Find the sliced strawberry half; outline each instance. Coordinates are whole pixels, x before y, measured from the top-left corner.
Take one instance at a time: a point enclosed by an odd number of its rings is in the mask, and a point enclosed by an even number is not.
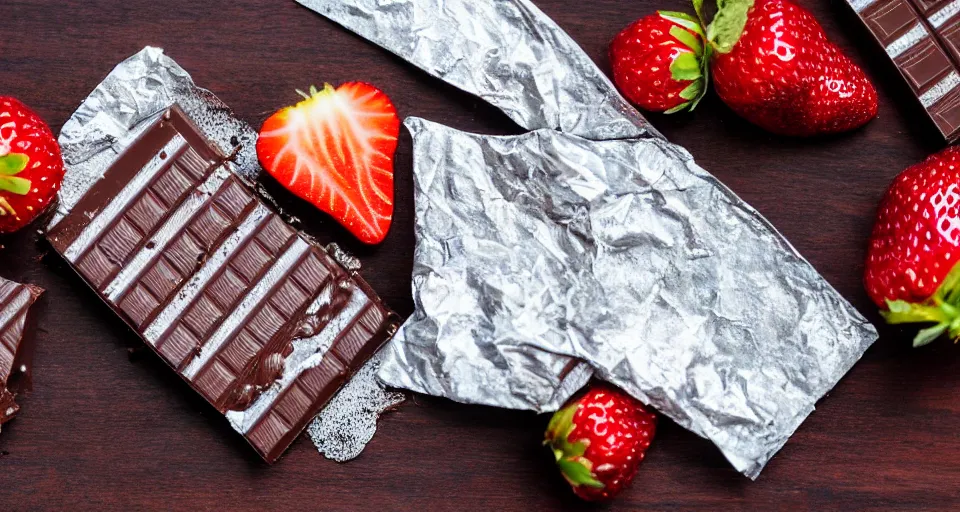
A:
[[[305,99],[294,106],[282,109],[267,119],[261,129],[257,145],[257,153],[262,166],[276,179],[292,192],[332,216],[365,244],[382,243],[392,222],[394,190],[393,167],[400,123],[395,107],[385,93],[368,83],[350,82],[335,88],[327,83],[321,91],[311,86],[309,94],[298,91]]]

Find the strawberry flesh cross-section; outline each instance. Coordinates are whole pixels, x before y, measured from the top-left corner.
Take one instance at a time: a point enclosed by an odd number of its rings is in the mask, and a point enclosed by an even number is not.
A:
[[[300,93],[306,98],[296,105],[282,109],[269,118],[262,127],[257,145],[258,156],[263,167],[290,191],[332,216],[364,243],[375,244],[382,242],[390,228],[393,210],[393,164],[400,124],[393,104],[383,92],[366,83],[350,82],[335,88],[328,84],[321,90],[312,87],[309,93]]]

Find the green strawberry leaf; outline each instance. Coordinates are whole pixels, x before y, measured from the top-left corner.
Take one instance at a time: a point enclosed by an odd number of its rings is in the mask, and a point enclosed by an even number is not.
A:
[[[31,190],[31,181],[27,179],[14,176],[0,176],[0,190],[8,191],[15,194],[22,195],[26,195]]]
[[[888,324],[921,323],[929,322],[938,323],[947,323],[953,319],[948,312],[941,307],[934,305],[910,303],[903,300],[891,301],[887,300],[887,311],[881,311],[881,314]]]
[[[555,461],[560,461],[563,457],[563,451],[560,449],[552,449],[555,459]]]
[[[686,100],[691,100],[695,99],[701,95],[702,89],[702,85],[699,80],[692,83],[688,86],[680,93],[680,97]]]
[[[556,444],[566,443],[566,438],[573,426],[573,418],[578,408],[578,404],[574,403],[565,407],[554,413],[548,425],[546,433],[546,442],[552,442],[557,448]]]
[[[948,333],[951,339],[953,339],[955,342],[960,341],[960,314],[949,323],[949,329]]]
[[[677,81],[683,81],[696,80],[702,75],[700,63],[695,53],[685,52],[675,58],[670,67],[672,78]]]
[[[0,157],[0,175],[9,176],[15,175],[24,170],[29,162],[29,157],[24,154],[11,153]]]
[[[687,23],[678,23],[688,27],[688,22],[695,25],[698,21],[696,18],[687,13],[679,11],[657,10],[658,14],[672,21],[681,20]]]
[[[960,300],[960,264],[956,264],[951,270],[937,289],[936,296],[944,302],[956,307],[960,307],[958,303]]]
[[[729,53],[739,40],[747,21],[747,15],[754,4],[754,0],[717,0],[718,10],[711,23],[707,28],[707,39],[714,45],[716,50],[721,53]]]
[[[699,39],[696,35],[685,29],[679,26],[672,26],[669,32],[671,35],[682,43],[688,48],[693,51],[695,55],[700,55],[703,50]]]
[[[707,44],[705,47],[700,59],[702,76],[700,80],[702,86],[700,92],[692,101],[688,110],[693,111],[698,106],[700,102],[706,94],[708,88],[710,83],[710,66],[709,66],[713,51],[712,45]]]
[[[690,102],[689,111],[692,111],[697,107],[704,96],[705,94],[705,90],[701,95],[692,101]]]
[[[702,11],[703,0],[691,0],[697,17],[702,27],[706,25]]]
[[[582,485],[595,488],[603,488],[604,484],[594,478],[590,470],[582,463],[577,461],[566,459],[561,459],[557,463],[563,474],[573,485],[578,486]]]
[[[578,441],[573,443],[568,444],[567,455],[570,457],[579,457],[583,456],[588,446],[587,443],[582,442]]]
[[[658,14],[662,17],[678,25],[703,36],[703,30],[698,19],[686,13],[674,11],[658,11]]]
[[[691,104],[692,103],[688,101],[674,107],[664,111],[664,114],[671,114],[682,111],[688,108]]]
[[[913,341],[913,347],[919,347],[924,346],[932,342],[941,336],[946,331],[950,324],[943,323],[922,330],[917,334]]]
[[[709,67],[705,66],[703,71],[703,75],[701,80],[703,84],[700,93],[692,102],[690,109],[691,111],[695,109],[699,104],[706,94],[710,82],[709,79]]]
[[[934,341],[945,333],[953,340],[960,340],[960,304],[956,303],[960,300],[960,264],[956,264],[950,271],[932,296],[926,300],[918,303],[912,303],[902,300],[886,300],[887,310],[880,313],[888,324],[931,323],[935,325],[920,330],[913,341],[914,347],[924,346]]]

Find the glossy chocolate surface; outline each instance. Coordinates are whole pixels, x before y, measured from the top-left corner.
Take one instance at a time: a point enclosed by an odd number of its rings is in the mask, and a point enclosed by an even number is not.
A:
[[[878,42],[883,48],[908,83],[921,104],[946,139],[951,142],[960,137],[960,95],[957,91],[960,86],[960,0],[848,0]]]
[[[396,330],[396,318],[358,277],[347,272],[323,250],[307,242],[258,198],[248,185],[230,171],[230,161],[211,147],[183,112],[174,105],[117,160],[68,215],[46,235],[53,246],[97,292],[159,355],[231,422],[269,463],[276,460],[338,389]]]

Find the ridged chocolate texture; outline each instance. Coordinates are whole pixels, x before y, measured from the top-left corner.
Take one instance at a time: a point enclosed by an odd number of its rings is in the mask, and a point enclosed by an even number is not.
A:
[[[960,15],[960,0],[847,0],[888,55],[906,80],[914,94],[945,138],[950,142],[960,137]]]
[[[43,291],[39,288],[34,286],[21,284],[0,278],[0,424],[5,423],[13,418],[20,409],[14,401],[14,394],[7,389],[8,380],[17,372],[20,361],[20,355],[24,337],[28,310]]]
[[[47,235],[52,245],[102,297],[157,353],[230,421],[269,463],[275,461],[345,381],[396,330],[396,318],[358,277],[350,275],[324,251],[310,244],[265,205],[230,169],[230,162],[210,145],[175,105],[113,164],[103,177]]]

